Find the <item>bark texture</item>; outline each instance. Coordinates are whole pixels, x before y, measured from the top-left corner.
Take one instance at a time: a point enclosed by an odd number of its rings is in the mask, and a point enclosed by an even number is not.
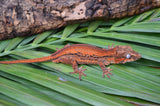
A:
[[[151,9],[153,8],[160,7],[160,0],[0,0],[0,40],[3,40],[9,38],[14,38],[12,37],[31,35],[43,32],[44,31],[57,28],[73,23],[78,22],[82,22],[95,19],[102,19],[107,20],[117,18],[122,18],[128,16],[135,15]]]

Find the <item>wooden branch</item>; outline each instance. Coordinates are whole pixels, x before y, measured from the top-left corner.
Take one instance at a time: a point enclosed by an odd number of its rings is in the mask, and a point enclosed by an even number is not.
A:
[[[128,16],[135,15],[151,9],[154,8],[160,7],[160,0],[1,0],[0,3],[0,40],[2,40],[19,36],[27,36],[43,32],[44,31],[61,27],[69,24],[87,21],[89,20],[100,19],[107,20],[117,18],[122,18]]]

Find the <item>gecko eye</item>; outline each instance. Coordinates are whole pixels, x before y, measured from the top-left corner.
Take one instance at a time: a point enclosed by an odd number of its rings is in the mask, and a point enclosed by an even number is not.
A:
[[[129,54],[127,54],[126,57],[128,59],[132,56]]]

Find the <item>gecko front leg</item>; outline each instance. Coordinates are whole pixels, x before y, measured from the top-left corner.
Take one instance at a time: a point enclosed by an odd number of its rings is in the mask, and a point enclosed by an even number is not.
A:
[[[78,66],[78,65],[76,61],[73,61],[72,64],[72,66],[74,70],[74,72],[70,72],[70,74],[79,73],[79,80],[81,80],[81,75],[82,75],[86,76],[87,75],[82,72],[86,70],[87,69],[83,69],[82,65],[79,69]]]
[[[103,78],[106,74],[108,78],[110,78],[109,74],[112,75],[112,73],[110,71],[114,70],[109,68],[111,67],[106,68],[105,64],[103,62],[99,62],[99,66],[100,66],[103,72]]]

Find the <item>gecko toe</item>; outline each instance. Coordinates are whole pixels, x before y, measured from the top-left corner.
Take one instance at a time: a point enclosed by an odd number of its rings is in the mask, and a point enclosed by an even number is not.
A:
[[[85,76],[87,75],[82,72],[86,70],[87,69],[83,69],[82,65],[79,69],[74,71],[75,72],[70,72],[70,74],[78,73],[79,75],[79,80],[81,80],[81,77],[82,75]]]
[[[79,69],[79,78],[81,81],[81,75],[85,76],[87,75],[82,72],[86,70],[87,69],[83,69],[82,65]]]
[[[108,75],[114,75],[109,71],[113,71],[114,70],[109,68],[111,67],[109,67],[104,71],[103,72],[103,78],[106,74],[109,79],[111,77]]]
[[[79,72],[75,71],[73,72],[68,73],[70,74],[74,74]]]
[[[110,45],[112,46],[108,45],[108,49],[114,48],[114,44]]]

